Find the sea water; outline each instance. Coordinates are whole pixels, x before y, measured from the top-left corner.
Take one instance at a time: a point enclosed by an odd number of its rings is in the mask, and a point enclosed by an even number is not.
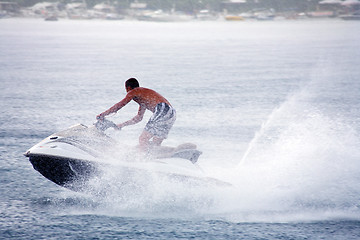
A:
[[[360,67],[360,23],[342,20],[247,22],[202,22],[160,23],[129,21],[70,21],[46,22],[40,19],[1,19],[0,24],[0,180],[0,239],[286,239],[358,239],[360,235]],[[95,122],[95,116],[110,107],[125,95],[124,80],[136,76],[142,86],[155,89],[167,98],[177,110],[177,121],[164,145],[174,146],[186,142],[194,142],[203,153],[199,159],[199,165],[208,176],[231,183],[232,187],[211,187],[201,188],[157,178],[138,182],[138,188],[125,190],[119,187],[121,180],[110,168],[107,175],[93,182],[102,181],[111,186],[109,192],[102,196],[70,191],[54,184],[39,174],[22,154],[29,148],[52,133],[78,123],[90,126]],[[147,120],[126,128],[119,132],[108,130],[110,136],[134,147]],[[138,105],[131,103],[109,118],[116,122],[122,122],[136,115]],[[123,155],[123,149],[114,150],[114,160]],[[145,119],[152,115],[146,112]]]

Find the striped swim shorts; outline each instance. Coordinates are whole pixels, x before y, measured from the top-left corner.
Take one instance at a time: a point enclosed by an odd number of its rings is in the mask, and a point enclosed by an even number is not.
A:
[[[176,119],[176,113],[175,109],[166,103],[159,103],[155,108],[154,114],[152,116],[149,120],[145,127],[145,130],[157,137],[163,138],[167,138],[168,134]]]

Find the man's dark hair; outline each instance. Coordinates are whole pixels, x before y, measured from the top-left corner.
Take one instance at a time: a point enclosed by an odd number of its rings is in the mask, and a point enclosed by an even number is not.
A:
[[[126,88],[129,87],[132,89],[139,87],[139,81],[138,83],[137,79],[133,78],[128,79],[125,83],[125,86]]]

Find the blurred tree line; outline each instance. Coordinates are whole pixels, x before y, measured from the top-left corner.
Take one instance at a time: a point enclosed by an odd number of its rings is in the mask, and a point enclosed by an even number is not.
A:
[[[147,9],[156,9],[169,10],[174,9],[178,11],[191,12],[197,11],[203,9],[207,9],[215,11],[222,11],[226,9],[231,12],[243,12],[255,9],[273,9],[276,11],[299,11],[297,12],[314,10],[320,0],[247,0],[246,3],[235,3],[230,0],[137,0],[139,1],[131,0],[80,0],[76,1],[72,0],[5,0],[8,2],[16,2],[22,7],[29,7],[41,2],[59,2],[63,4],[74,2],[85,2],[88,8],[90,8],[99,3],[106,3],[114,5],[119,9],[125,9],[129,8],[131,3],[138,2],[147,3]]]

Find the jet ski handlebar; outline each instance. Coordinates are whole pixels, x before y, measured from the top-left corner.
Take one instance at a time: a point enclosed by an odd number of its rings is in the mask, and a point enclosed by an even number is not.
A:
[[[107,129],[112,127],[113,128],[117,130],[121,130],[121,128],[119,127],[113,122],[104,118],[101,118],[99,117],[98,116],[96,124],[95,122],[94,125],[98,130],[103,132]]]

